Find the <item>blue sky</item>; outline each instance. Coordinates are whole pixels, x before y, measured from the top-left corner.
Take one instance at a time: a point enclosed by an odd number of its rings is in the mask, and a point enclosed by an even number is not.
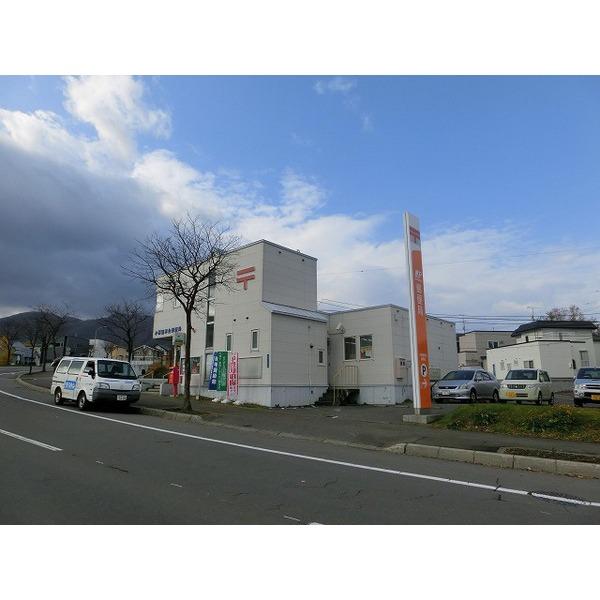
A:
[[[523,314],[530,305],[542,311],[556,304],[576,303],[599,311],[600,296],[573,264],[581,247],[600,253],[597,219],[600,178],[600,77],[196,77],[135,78],[127,88],[88,81],[78,87],[59,77],[0,77],[0,108],[7,119],[41,110],[56,116],[53,132],[61,131],[60,153],[70,144],[63,166],[75,147],[103,143],[102,175],[150,181],[155,190],[181,198],[180,208],[211,211],[210,202],[232,210],[227,216],[242,235],[268,237],[285,244],[304,243],[302,250],[319,257],[322,273],[372,270],[319,283],[323,298],[355,303],[404,302],[401,212],[407,209],[419,215],[425,239],[430,241],[425,267],[453,261],[453,270],[432,268],[428,306],[437,313]],[[451,280],[478,271],[495,281],[480,289],[481,282],[471,284],[479,300],[459,298],[462,287]],[[5,127],[3,143],[39,155],[35,142],[18,140],[17,126]],[[302,214],[290,218],[285,207],[290,198],[301,198]],[[103,98],[119,98],[106,119]],[[111,143],[121,144],[119,161],[111,161]],[[162,202],[159,209],[166,218],[178,209]],[[540,280],[521,287],[532,268]],[[90,161],[76,167],[99,174]],[[56,159],[57,150],[47,146],[48,159]],[[5,305],[18,306],[15,298]]]

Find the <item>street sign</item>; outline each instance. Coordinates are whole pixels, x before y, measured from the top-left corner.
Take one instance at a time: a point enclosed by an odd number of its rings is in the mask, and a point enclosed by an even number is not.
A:
[[[184,344],[185,342],[185,333],[175,333],[172,337],[173,342],[172,342],[174,346],[180,346]]]
[[[424,282],[419,221],[417,217],[405,211],[404,215],[405,245],[409,293],[410,300],[409,308],[412,366],[413,397],[414,409],[417,414],[423,409],[431,409],[431,398],[427,336],[427,319],[425,305]]]

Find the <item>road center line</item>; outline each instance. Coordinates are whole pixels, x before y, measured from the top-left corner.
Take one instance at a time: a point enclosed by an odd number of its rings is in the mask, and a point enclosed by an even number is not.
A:
[[[62,449],[39,441],[35,440],[4,430],[0,429],[0,433],[13,438],[47,449],[53,451],[62,451]]]
[[[217,444],[303,460],[318,462],[368,471],[442,483],[486,490],[499,493],[536,497],[540,495],[528,491],[449,478],[390,469],[307,455],[278,450],[190,434],[121,420],[94,414],[82,412],[19,396],[0,389],[1,394],[48,408],[64,411],[72,415],[76,415],[108,421],[128,426],[202,441]],[[600,508],[600,502],[565,498],[558,496],[544,495],[544,499],[582,506]]]

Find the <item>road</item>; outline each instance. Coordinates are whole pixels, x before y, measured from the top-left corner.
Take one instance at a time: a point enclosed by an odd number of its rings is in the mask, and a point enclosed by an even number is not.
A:
[[[209,425],[178,423],[121,410],[106,410],[82,413],[72,406],[54,407],[50,395],[21,387],[15,380],[17,368],[0,368],[0,524],[312,524],[514,524],[600,523],[600,487],[598,481],[484,467],[290,439],[253,432],[226,430]]]

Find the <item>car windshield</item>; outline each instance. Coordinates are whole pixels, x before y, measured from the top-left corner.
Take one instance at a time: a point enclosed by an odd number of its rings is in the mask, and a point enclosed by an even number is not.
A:
[[[443,378],[443,380],[455,380],[453,381],[460,380],[464,381],[467,380],[471,380],[473,377],[474,371],[468,370],[455,370],[457,371],[452,371],[446,374]]]
[[[577,374],[577,379],[593,379],[597,380],[600,379],[600,368],[581,368]]]
[[[106,360],[98,360],[98,375],[102,377],[120,379],[137,379],[137,375],[129,363]]]
[[[533,381],[537,380],[537,371],[533,370],[512,370],[507,373],[506,380],[529,380]]]

